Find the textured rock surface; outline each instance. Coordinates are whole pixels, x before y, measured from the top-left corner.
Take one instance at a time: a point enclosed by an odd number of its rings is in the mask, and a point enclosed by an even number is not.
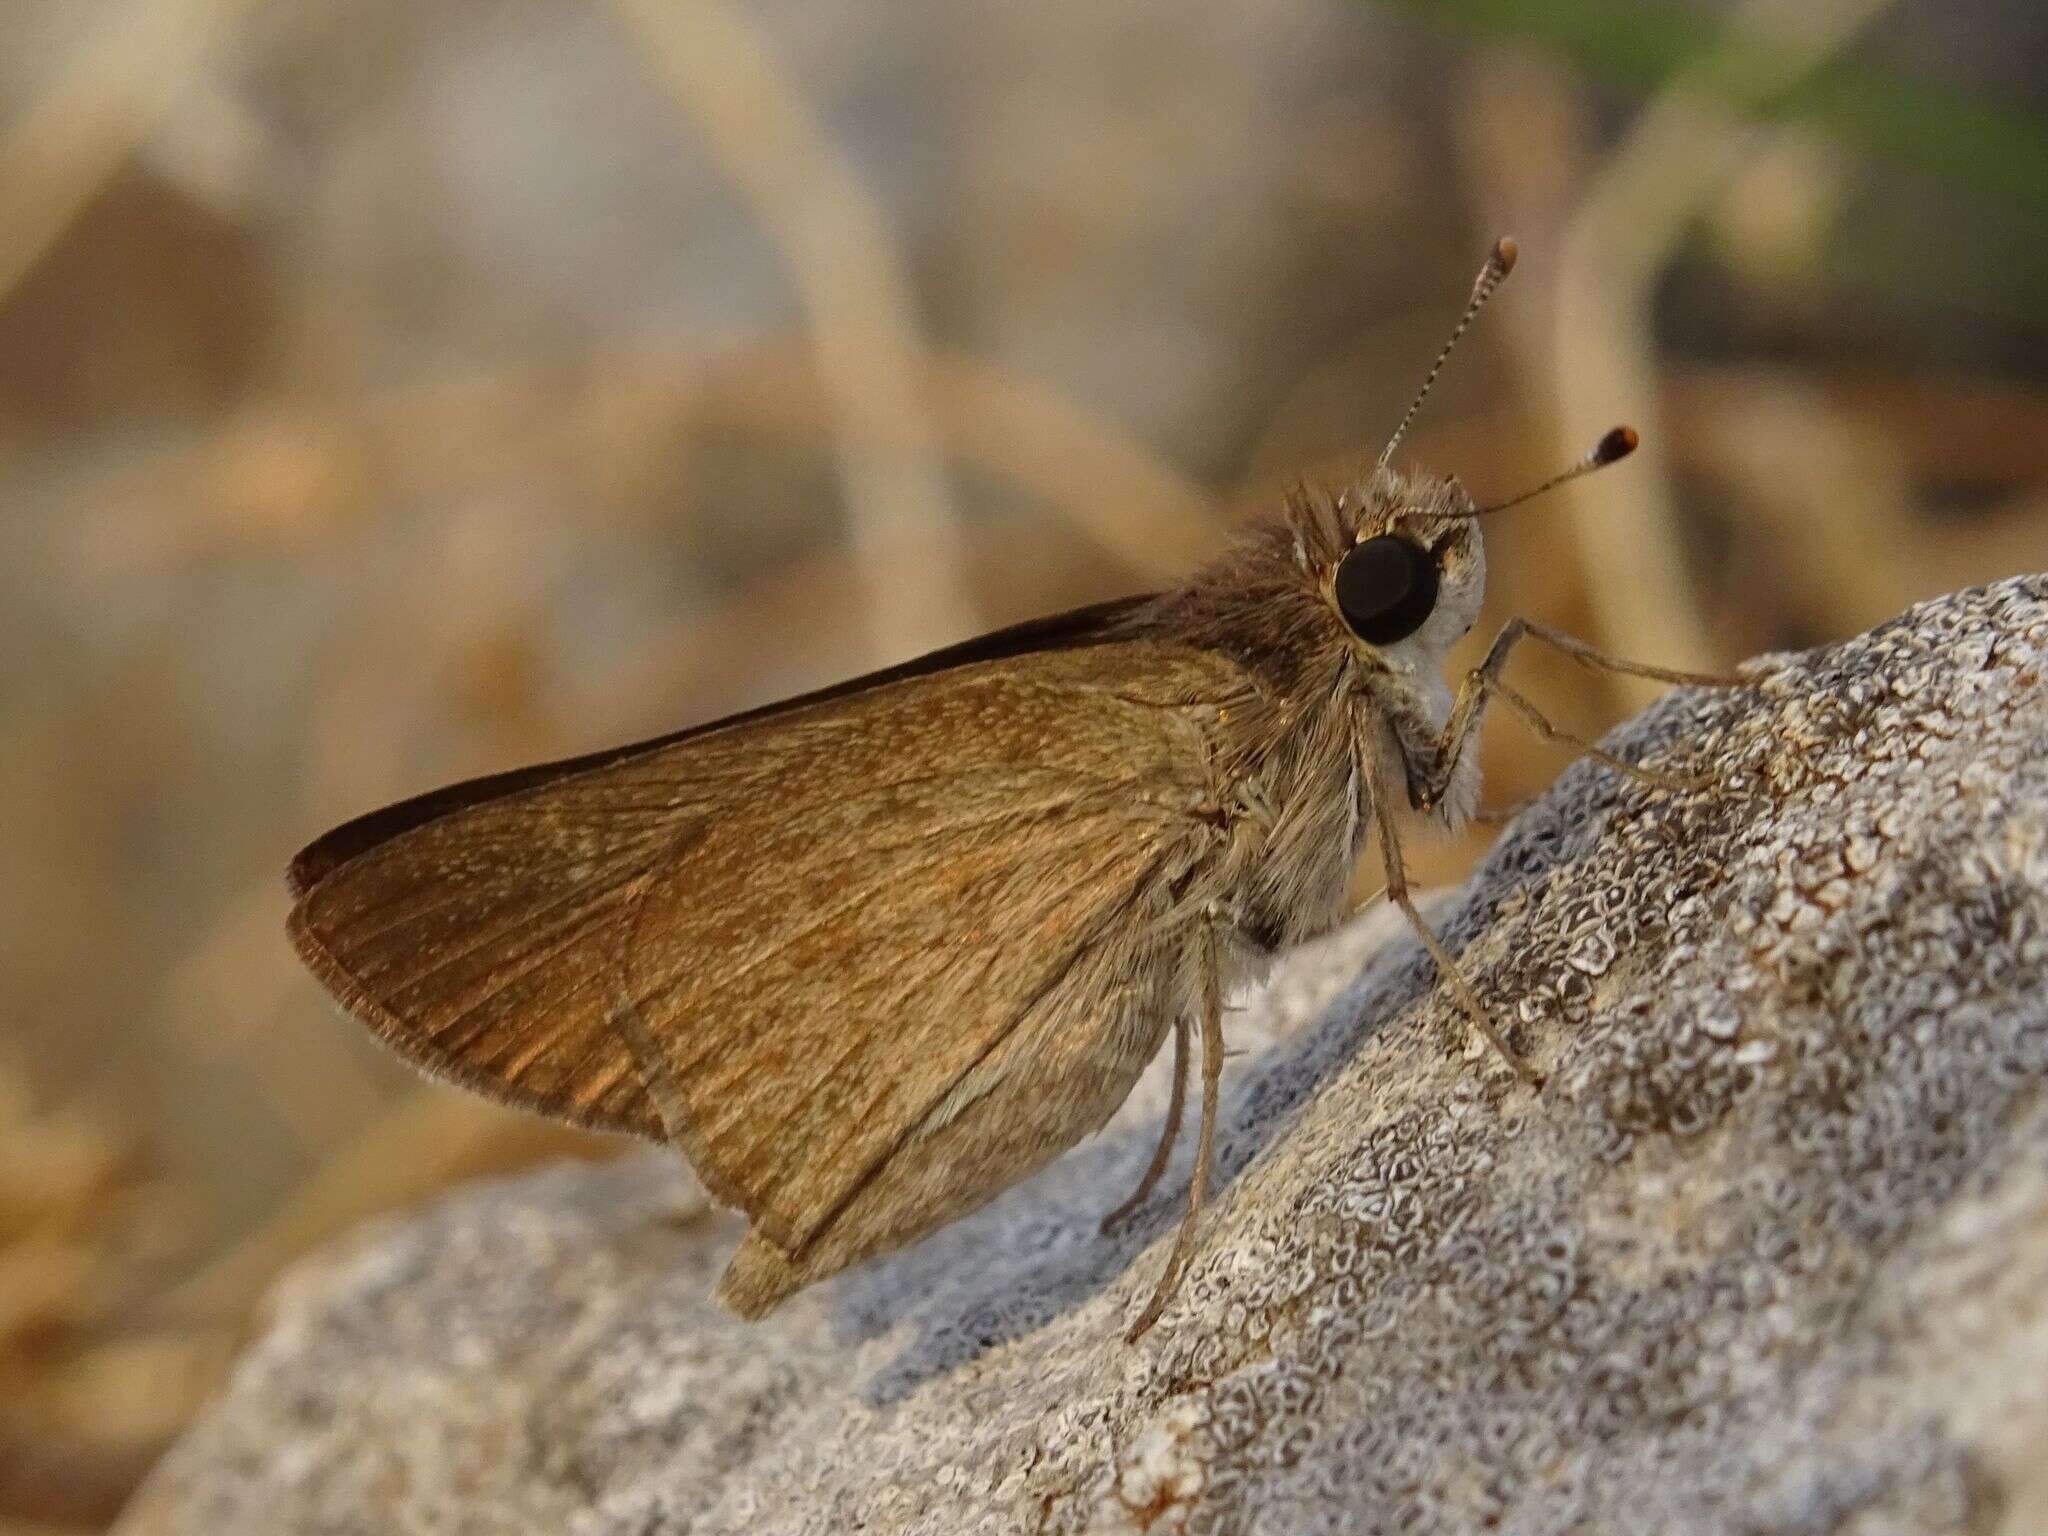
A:
[[[2048,579],[2026,578],[1933,603],[1849,645],[1760,663],[1755,692],[1671,696],[1609,742],[1655,765],[1716,773],[1719,790],[1671,798],[1582,763],[1515,825],[1441,921],[1476,982],[1551,1076],[1534,1095],[1474,1051],[1413,941],[1342,936],[1251,1005],[1227,1080],[1222,1193],[1189,1285],[1152,1336],[1128,1348],[1119,1331],[1149,1292],[1178,1208],[1164,1189],[1129,1236],[1095,1235],[1148,1156],[1162,1097],[1157,1076],[1108,1132],[970,1221],[795,1301],[763,1327],[734,1324],[705,1299],[737,1231],[657,1156],[482,1189],[362,1238],[290,1280],[221,1404],[157,1473],[120,1530],[216,1536],[262,1533],[876,1531],[2036,1531],[2048,1526]]]

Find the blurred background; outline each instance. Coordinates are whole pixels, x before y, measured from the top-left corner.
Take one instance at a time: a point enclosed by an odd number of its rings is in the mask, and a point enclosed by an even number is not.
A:
[[[283,941],[287,857],[334,821],[441,781],[669,730],[1041,612],[1149,587],[1198,561],[1301,476],[1331,483],[1374,454],[1447,331],[1495,234],[1519,236],[1524,261],[1447,374],[1403,454],[1497,497],[1560,469],[1617,419],[1644,431],[1636,460],[1489,526],[1491,623],[1522,611],[1643,659],[1702,666],[1855,633],[1923,596],[2048,564],[2048,11],[2033,0],[1648,0],[891,0],[447,0],[268,5],[249,0],[0,1],[0,986],[0,1533],[96,1530],[218,1380],[279,1268],[349,1225],[474,1175],[613,1148],[418,1082],[333,1011]],[[1519,653],[1516,676],[1568,726],[1602,731],[1647,696]],[[1537,793],[1566,759],[1502,716],[1484,745],[1491,803]],[[1415,848],[1430,881],[1456,880],[1486,832]]]

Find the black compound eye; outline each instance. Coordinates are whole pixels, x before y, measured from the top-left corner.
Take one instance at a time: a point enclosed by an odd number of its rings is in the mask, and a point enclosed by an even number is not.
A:
[[[1413,635],[1427,620],[1437,601],[1440,571],[1431,553],[1404,537],[1383,534],[1360,543],[1341,559],[1334,575],[1335,600],[1346,623],[1360,639],[1377,647],[1392,644]]]

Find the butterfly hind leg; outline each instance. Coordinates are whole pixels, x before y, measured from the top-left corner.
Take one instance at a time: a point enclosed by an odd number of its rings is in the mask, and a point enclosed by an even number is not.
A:
[[[1176,1018],[1174,1029],[1174,1062],[1171,1095],[1160,1140],[1150,1163],[1130,1197],[1103,1218],[1099,1230],[1104,1234],[1111,1232],[1137,1210],[1151,1194],[1168,1167],[1184,1114],[1187,1087],[1190,1027],[1185,1015]]]
[[[1203,1083],[1196,1158],[1186,1208],[1155,1292],[1125,1337],[1132,1343],[1151,1329],[1179,1289],[1194,1249],[1198,1223],[1206,1202],[1213,1165],[1214,1141],[1220,1102],[1220,1083],[1224,1052],[1222,1028],[1222,994],[1217,936],[1213,924],[1203,924],[1199,961]],[[1186,1039],[1184,1024],[1179,1039]]]

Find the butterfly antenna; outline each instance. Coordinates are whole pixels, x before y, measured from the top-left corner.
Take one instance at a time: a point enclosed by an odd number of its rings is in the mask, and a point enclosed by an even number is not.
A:
[[[1511,237],[1501,237],[1477,276],[1470,299],[1462,317],[1443,346],[1425,379],[1377,460],[1374,469],[1384,469],[1431,389],[1451,353],[1488,299],[1512,270],[1518,257],[1518,245]]]
[[[1506,500],[1466,512],[1444,514],[1456,518],[1471,518],[1489,515],[1520,505],[1564,484],[1623,459],[1635,450],[1640,441],[1639,434],[1631,427],[1624,425],[1609,429],[1589,452],[1567,469],[1536,486]]]

